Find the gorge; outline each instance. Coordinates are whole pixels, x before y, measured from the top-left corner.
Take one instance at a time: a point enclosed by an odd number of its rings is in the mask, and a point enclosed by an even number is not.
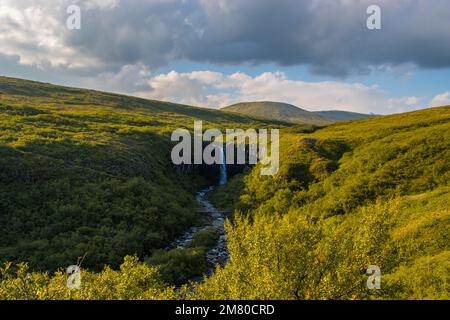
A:
[[[227,250],[224,227],[225,217],[224,212],[219,210],[209,201],[208,196],[215,191],[216,185],[211,185],[201,190],[196,193],[196,200],[198,204],[198,211],[203,217],[206,222],[203,226],[196,226],[192,227],[178,238],[169,244],[166,250],[171,250],[175,248],[182,249],[187,249],[197,234],[202,231],[215,231],[218,237],[214,245],[210,246],[206,252],[205,257],[208,267],[207,274],[211,274],[214,270],[217,264],[224,266],[229,258],[229,254]],[[218,185],[225,185],[227,181],[227,166],[223,160],[220,165],[220,174],[218,182]],[[225,153],[224,148],[220,148],[220,155],[221,159],[225,159]],[[196,280],[202,280],[199,276]]]

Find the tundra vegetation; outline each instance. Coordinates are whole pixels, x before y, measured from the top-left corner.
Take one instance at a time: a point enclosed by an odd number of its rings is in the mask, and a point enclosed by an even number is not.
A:
[[[99,92],[57,86],[8,78],[0,78],[0,299],[397,299],[449,299],[450,254],[448,233],[450,218],[450,107],[433,108],[409,113],[332,124],[325,127],[298,126],[241,115]],[[211,197],[217,207],[232,210],[226,225],[230,261],[200,282],[188,282],[205,271],[204,254],[215,238],[214,234],[199,234],[187,249],[161,250],[187,227],[203,223],[196,211],[194,192],[209,182],[197,174],[178,174],[170,161],[170,133],[177,128],[192,130],[193,120],[202,120],[205,128],[280,128],[280,169],[276,176],[261,176],[258,165],[234,176]],[[67,289],[64,268],[75,263],[84,255],[80,290]],[[368,290],[366,270],[370,265],[378,265],[382,270],[381,290]]]

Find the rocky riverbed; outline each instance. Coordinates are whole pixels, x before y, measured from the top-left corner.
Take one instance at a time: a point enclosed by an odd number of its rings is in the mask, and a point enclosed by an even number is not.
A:
[[[199,191],[196,195],[196,199],[199,204],[199,212],[205,215],[207,223],[206,225],[194,227],[191,228],[181,236],[172,242],[166,249],[168,250],[176,248],[186,248],[193,239],[196,234],[200,231],[212,229],[217,230],[219,237],[215,245],[209,248],[206,254],[206,259],[209,267],[208,274],[213,273],[217,264],[224,266],[229,258],[229,254],[227,250],[224,227],[225,215],[220,211],[207,199],[207,195],[215,189],[214,185]]]

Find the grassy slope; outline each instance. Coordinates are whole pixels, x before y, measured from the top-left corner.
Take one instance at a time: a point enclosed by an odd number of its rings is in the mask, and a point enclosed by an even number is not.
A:
[[[282,132],[280,151],[281,169],[276,177],[259,177],[257,169],[245,178],[247,184],[255,183],[251,189],[246,189],[245,198],[249,201],[239,201],[243,208],[253,208],[263,206],[266,199],[270,199],[281,190],[288,190],[295,193],[296,199],[290,199],[291,204],[302,205],[306,203],[318,215],[327,216],[344,213],[367,200],[373,200],[380,195],[407,194],[425,191],[448,182],[450,150],[449,146],[450,132],[450,107],[441,107],[403,114],[359,120],[351,123],[334,124],[309,134],[300,132],[296,128],[286,129]]]
[[[274,177],[260,177],[258,167],[245,176],[237,176],[229,184],[218,191],[214,198],[220,207],[230,205],[252,217],[252,224],[238,219],[230,231],[231,256],[234,264],[217,273],[204,285],[200,286],[197,293],[202,297],[225,298],[275,298],[292,299],[325,298],[329,299],[366,298],[448,298],[450,263],[450,251],[448,233],[450,222],[450,107],[439,107],[415,112],[332,125],[310,134],[297,134],[293,128],[283,132],[281,143],[281,166],[279,175]],[[372,263],[382,266],[383,291],[372,293],[365,289],[365,268]],[[299,280],[292,274],[302,274],[306,271],[305,279]],[[257,291],[258,286],[270,289]]]
[[[125,255],[135,253],[141,256],[163,246],[188,226],[196,223],[194,191],[202,182],[198,177],[178,176],[170,162],[170,133],[177,127],[191,128],[194,120],[203,120],[205,127],[247,127],[271,125],[276,122],[262,121],[243,116],[156,101],[151,101],[119,95],[0,77],[0,260],[29,261],[32,267],[50,270],[76,263],[77,258],[87,253],[83,266],[99,268],[105,263],[116,267]]]

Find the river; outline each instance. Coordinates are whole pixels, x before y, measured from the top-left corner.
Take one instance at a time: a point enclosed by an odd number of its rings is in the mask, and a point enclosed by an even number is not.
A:
[[[181,236],[172,242],[166,249],[168,250],[176,248],[186,248],[193,239],[194,237],[199,231],[211,229],[216,229],[219,235],[219,237],[215,245],[209,248],[206,254],[206,258],[208,266],[208,275],[213,273],[217,264],[224,266],[229,259],[229,255],[226,244],[224,227],[225,217],[224,213],[218,210],[207,198],[208,194],[214,191],[215,186],[210,186],[196,193],[196,199],[199,205],[199,212],[205,215],[206,220],[208,221],[206,225],[194,227],[191,228]]]
[[[196,197],[199,207],[199,212],[205,216],[207,222],[206,225],[191,228],[180,237],[172,242],[166,249],[167,250],[178,248],[186,248],[190,243],[198,232],[205,230],[213,229],[217,230],[218,235],[218,239],[215,245],[209,248],[206,253],[206,258],[208,269],[207,274],[209,275],[213,273],[217,264],[224,266],[229,258],[229,254],[227,250],[224,227],[225,217],[224,213],[217,209],[208,199],[208,194],[215,190],[215,186],[210,186],[196,193]],[[227,183],[227,168],[225,158],[225,148],[220,148],[220,174],[218,184],[223,185]]]

